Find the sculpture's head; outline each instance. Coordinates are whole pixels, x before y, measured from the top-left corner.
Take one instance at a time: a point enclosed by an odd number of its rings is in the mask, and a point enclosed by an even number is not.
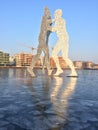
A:
[[[54,13],[55,19],[57,19],[61,17],[62,15],[62,10],[61,9],[57,9]]]
[[[48,19],[50,16],[50,11],[48,7],[45,7],[44,10],[44,14]]]

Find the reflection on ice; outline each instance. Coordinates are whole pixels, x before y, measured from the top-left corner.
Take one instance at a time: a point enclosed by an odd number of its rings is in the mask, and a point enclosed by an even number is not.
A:
[[[41,70],[35,70],[35,72],[37,76],[37,78],[32,78],[27,74],[25,73],[25,69],[3,69],[1,70],[0,71],[0,130],[8,129],[9,130],[64,130],[79,130],[83,129],[92,130],[90,129],[96,130],[98,127],[98,75],[98,71],[90,71],[90,74],[86,69],[86,72],[82,74],[82,70],[79,70],[79,78],[66,77],[66,75],[63,75],[63,77],[51,77],[46,75],[48,74],[43,74]],[[65,73],[69,73],[69,71],[65,70]]]
[[[56,81],[54,88],[51,94],[51,101],[53,104],[54,111],[55,111],[57,115],[57,119],[59,123],[63,123],[65,122],[67,118],[67,114],[68,102],[69,99],[73,93],[76,85],[77,78],[70,78],[70,79],[67,84],[68,85],[65,85],[63,80],[65,80],[61,77],[55,77],[55,81]]]

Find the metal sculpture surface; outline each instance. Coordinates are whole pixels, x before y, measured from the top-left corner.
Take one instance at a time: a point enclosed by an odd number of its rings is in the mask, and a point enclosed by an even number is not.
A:
[[[68,76],[72,76],[77,77],[77,73],[74,67],[73,63],[68,57],[68,50],[69,46],[68,41],[69,43],[69,38],[66,28],[66,23],[64,19],[62,17],[62,11],[61,9],[57,9],[54,14],[54,19],[52,20],[51,18],[49,9],[46,7],[45,6],[44,12],[44,16],[42,18],[41,26],[40,30],[39,39],[38,38],[39,42],[37,50],[37,54],[34,57],[31,65],[27,69],[27,70],[33,78],[34,76],[35,78],[35,75],[33,71],[34,66],[37,61],[39,58],[43,50],[45,56],[44,59],[44,63],[46,66],[48,71],[48,75],[52,74],[51,73],[50,67],[49,50],[48,44],[49,36],[51,32],[56,32],[57,36],[58,36],[58,40],[56,44],[53,48],[52,52],[52,56],[55,62],[57,68],[57,72],[53,75],[58,76],[64,71],[61,68],[60,63],[59,65],[58,54],[61,50],[62,54],[62,57],[65,61],[68,66],[69,66],[71,70],[71,74]],[[52,23],[54,23],[54,26],[51,26]]]
[[[33,78],[34,76],[35,78],[35,75],[33,71],[34,66],[39,58],[42,52],[44,52],[45,57],[44,60],[44,64],[46,65],[48,72],[50,70],[49,55],[49,49],[48,44],[49,36],[51,32],[51,31],[48,30],[48,29],[51,25],[52,22],[49,9],[46,7],[45,6],[44,12],[44,16],[42,18],[41,26],[40,30],[39,39],[38,38],[39,42],[37,50],[37,53],[34,57],[31,65],[29,65],[31,66],[27,68],[27,70]]]
[[[56,76],[60,75],[63,71],[60,66],[58,58],[58,56],[57,56],[60,51],[62,52],[62,56],[64,60],[65,60],[67,64],[70,68],[71,69],[71,73],[70,76],[77,76],[77,74],[72,61],[68,58],[68,46],[69,38],[68,34],[66,30],[66,25],[65,21],[62,17],[62,11],[61,9],[57,9],[54,14],[54,21],[53,19],[54,23],[54,26],[52,28],[52,32],[56,32],[57,36],[58,36],[58,40],[56,44],[53,49],[52,54],[52,56],[55,62],[57,68],[57,72],[55,73],[55,77]]]

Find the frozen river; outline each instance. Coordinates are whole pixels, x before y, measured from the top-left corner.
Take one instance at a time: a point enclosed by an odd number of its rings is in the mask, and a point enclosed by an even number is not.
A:
[[[48,75],[44,73],[39,69],[35,70],[37,77],[32,79],[28,73],[27,74],[25,69],[13,69],[9,68],[11,69],[0,69],[0,130],[98,130],[98,70],[78,70],[78,73],[79,77],[78,78],[74,78],[66,77],[66,75],[68,75],[70,71],[68,70],[64,70],[64,74],[60,77],[46,76]]]

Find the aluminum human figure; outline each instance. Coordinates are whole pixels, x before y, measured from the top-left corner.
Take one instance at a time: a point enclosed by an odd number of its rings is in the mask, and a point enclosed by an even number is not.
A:
[[[44,17],[43,15],[40,29],[39,39],[38,37],[39,42],[37,50],[37,53],[34,57],[31,65],[29,65],[31,66],[27,68],[27,70],[33,78],[34,76],[35,78],[35,75],[32,69],[34,68],[34,66],[39,58],[42,52],[44,52],[45,58],[44,59],[44,63],[46,66],[49,73],[50,68],[49,57],[49,49],[48,44],[49,36],[51,32],[51,31],[48,30],[48,29],[51,25],[52,22],[49,9],[47,8],[49,7],[45,7],[44,12]]]
[[[70,68],[71,69],[71,73],[70,76],[77,76],[77,73],[74,67],[73,63],[68,57],[68,50],[69,44],[68,46],[69,38],[68,34],[66,30],[66,25],[65,21],[62,17],[62,11],[61,9],[57,9],[54,14],[54,26],[52,28],[52,32],[56,32],[57,36],[58,36],[58,40],[55,46],[53,47],[52,56],[55,62],[57,68],[57,72],[55,73],[55,77],[56,76],[60,75],[63,71],[60,66],[58,58],[58,56],[57,56],[60,51],[62,52],[62,56],[64,60],[65,60],[67,64]]]

